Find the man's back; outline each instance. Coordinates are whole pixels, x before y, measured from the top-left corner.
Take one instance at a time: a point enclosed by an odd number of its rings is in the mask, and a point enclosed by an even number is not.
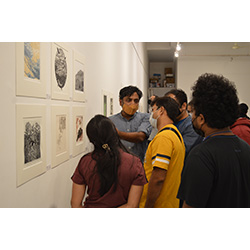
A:
[[[178,197],[186,201],[189,206],[198,207],[250,207],[250,147],[246,142],[235,136],[215,136],[206,140],[191,151],[187,159],[185,168],[183,172],[182,181],[179,191]]]

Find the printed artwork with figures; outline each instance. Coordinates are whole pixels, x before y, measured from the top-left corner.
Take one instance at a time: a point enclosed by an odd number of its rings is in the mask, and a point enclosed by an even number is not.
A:
[[[40,43],[38,42],[24,42],[24,76],[31,79],[40,80]]]
[[[77,91],[84,92],[84,77],[83,64],[79,63],[81,62],[75,61],[75,90]]]
[[[66,151],[67,149],[66,132],[66,115],[58,115],[56,118],[56,129],[57,127],[56,136],[56,153],[57,155]]]
[[[24,162],[25,164],[41,158],[41,130],[40,121],[36,120],[30,120],[27,122],[25,122],[24,139]]]
[[[76,119],[76,140],[77,144],[78,142],[82,142],[83,140],[83,116],[77,116]]]
[[[62,89],[65,85],[67,77],[67,59],[62,48],[57,47],[57,49],[55,57],[55,73],[56,79],[58,86],[58,87]]]

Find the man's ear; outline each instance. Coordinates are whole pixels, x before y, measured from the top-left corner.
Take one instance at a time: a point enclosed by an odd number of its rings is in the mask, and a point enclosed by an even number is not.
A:
[[[186,110],[187,108],[187,104],[188,103],[184,102],[181,107],[182,110]]]
[[[205,124],[206,123],[205,118],[203,114],[198,115],[200,116],[200,118],[201,124]]]
[[[121,99],[119,99],[120,105],[122,108],[123,104],[123,100]]]

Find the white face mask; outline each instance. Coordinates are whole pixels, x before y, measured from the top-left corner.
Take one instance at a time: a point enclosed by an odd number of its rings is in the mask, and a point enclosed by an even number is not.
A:
[[[159,114],[158,116],[155,120],[155,118],[153,118],[153,115],[158,109],[156,111],[151,113],[150,116],[149,121],[152,127],[157,129],[157,120],[160,116]]]

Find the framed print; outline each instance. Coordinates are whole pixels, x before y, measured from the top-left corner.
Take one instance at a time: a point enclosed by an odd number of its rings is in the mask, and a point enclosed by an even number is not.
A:
[[[85,131],[85,125],[84,127],[85,121],[85,107],[72,107],[73,113],[73,120],[72,118],[73,124],[72,123],[73,133],[73,156],[75,156],[83,152],[84,151],[85,143],[84,139]]]
[[[46,57],[45,52],[45,44],[38,42],[23,42],[25,43],[18,42],[16,45],[16,96],[25,96],[42,98],[46,98],[46,85],[45,80],[46,72],[45,61]]]
[[[51,126],[52,132],[51,130],[51,135],[52,145],[51,143],[52,151],[52,162],[51,164],[52,168],[68,160],[69,158],[69,107],[63,106],[52,106],[51,109],[51,116],[52,114],[51,121],[52,122]]]
[[[16,104],[16,145],[17,159],[17,186],[18,186],[43,173],[46,171],[46,126],[46,105],[34,105]]]
[[[112,116],[114,114],[114,110],[113,107],[114,101],[113,94],[110,93],[109,98],[109,116]]]
[[[102,103],[101,101],[102,105],[102,113],[104,116],[108,116],[108,95],[109,95],[107,91],[103,90],[102,91]]]
[[[102,113],[103,115],[108,117],[112,115],[113,115],[113,103],[114,97],[113,99],[113,94],[107,91],[103,90],[102,91]]]
[[[51,95],[52,99],[67,100],[69,100],[70,94],[70,70],[71,66],[70,62],[71,60],[70,55],[71,57],[70,52],[66,45],[63,44],[65,43],[52,43],[52,61],[51,65],[52,69],[51,82],[52,86]]]
[[[85,75],[84,60],[83,55],[75,51],[74,50],[73,59],[73,82],[72,86],[73,86],[72,90],[73,96],[73,101],[85,102],[85,82],[84,73]]]

